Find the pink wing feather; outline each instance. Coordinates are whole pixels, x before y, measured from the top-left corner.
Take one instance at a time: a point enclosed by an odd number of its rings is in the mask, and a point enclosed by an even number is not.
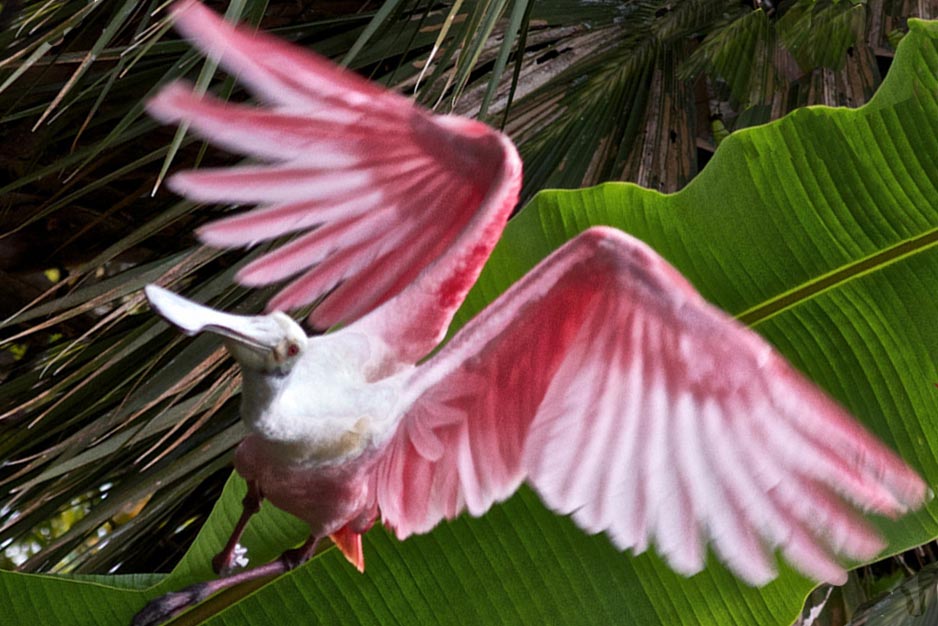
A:
[[[776,575],[772,550],[778,548],[797,569],[816,580],[843,583],[846,574],[838,558],[869,559],[883,548],[880,538],[849,504],[894,517],[923,502],[927,487],[911,469],[783,360],[763,339],[704,301],[679,273],[641,242],[611,228],[593,228],[561,248],[500,297],[414,373],[407,387],[412,404],[379,464],[376,491],[384,521],[401,537],[428,530],[465,509],[477,516],[528,480],[552,510],[569,515],[587,532],[607,532],[617,547],[642,552],[652,541],[675,570],[689,575],[703,568],[707,541],[734,572],[752,584],[764,584]]]
[[[257,159],[261,164],[183,172],[169,180],[172,189],[196,201],[260,205],[256,209],[209,224],[198,231],[203,242],[220,247],[247,246],[293,233],[300,236],[245,267],[237,276],[240,283],[256,286],[293,278],[269,303],[269,309],[292,309],[330,294],[309,318],[318,327],[353,321],[374,311],[362,324],[364,330],[381,336],[400,360],[414,362],[436,346],[496,242],[518,197],[522,164],[510,140],[485,125],[468,119],[431,115],[403,97],[376,86],[318,56],[264,34],[232,26],[197,2],[181,2],[173,7],[177,28],[195,45],[248,85],[264,106],[237,105],[193,93],[189,87],[176,83],[165,88],[147,104],[149,112],[166,123],[184,123],[213,143]]]

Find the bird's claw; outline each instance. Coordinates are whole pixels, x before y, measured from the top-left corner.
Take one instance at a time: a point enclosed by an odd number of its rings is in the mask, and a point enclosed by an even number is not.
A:
[[[157,626],[174,617],[187,608],[197,604],[211,595],[210,588],[204,584],[195,584],[176,592],[168,593],[152,600],[140,611],[133,617],[132,626]]]
[[[243,568],[247,566],[249,561],[246,556],[248,550],[239,543],[232,549],[226,549],[214,556],[211,562],[213,571],[218,575],[223,577],[228,575],[238,568]]]

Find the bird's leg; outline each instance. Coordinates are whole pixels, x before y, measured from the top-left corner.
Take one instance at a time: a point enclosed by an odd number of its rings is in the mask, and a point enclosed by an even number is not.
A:
[[[242,513],[232,532],[225,546],[212,560],[212,567],[216,574],[223,575],[229,574],[233,567],[239,542],[250,518],[259,511],[263,497],[256,482],[248,481],[248,490],[242,502]]]
[[[204,600],[222,590],[255,579],[282,574],[299,566],[311,558],[315,552],[319,538],[311,536],[303,545],[298,548],[286,551],[277,559],[264,565],[209,581],[192,585],[177,592],[169,593],[152,600],[133,618],[132,626],[156,626],[168,620],[184,610]]]

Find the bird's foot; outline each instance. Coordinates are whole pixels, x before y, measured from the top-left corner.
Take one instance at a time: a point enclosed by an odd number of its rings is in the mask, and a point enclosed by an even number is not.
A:
[[[214,580],[192,585],[177,592],[169,593],[153,600],[144,607],[133,619],[132,626],[157,626],[172,618],[189,607],[199,603],[219,591],[248,581],[278,575],[296,568],[310,558],[315,551],[319,539],[311,536],[301,547],[287,551],[272,562]],[[236,550],[230,551],[236,555]],[[227,554],[227,549],[222,555]]]
[[[233,568],[234,560],[233,553],[224,551],[217,554],[212,558],[211,563],[212,569],[216,575],[223,576],[229,574]]]
[[[297,568],[308,560],[315,550],[315,542],[311,548],[309,542],[298,548],[288,550],[281,554],[279,560],[283,565],[285,571],[290,571]]]
[[[237,544],[231,549],[226,549],[216,555],[211,562],[213,571],[220,576],[227,576],[234,570],[238,568],[245,568],[248,564],[247,553],[247,549],[239,544]]]
[[[188,608],[203,601],[215,591],[210,584],[200,583],[185,588],[179,591],[168,593],[151,601],[133,617],[132,626],[156,626],[169,620]]]

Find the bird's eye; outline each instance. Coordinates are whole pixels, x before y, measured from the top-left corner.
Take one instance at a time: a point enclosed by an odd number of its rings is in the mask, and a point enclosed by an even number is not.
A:
[[[298,344],[290,343],[287,348],[287,354],[290,358],[295,356],[300,352]]]

